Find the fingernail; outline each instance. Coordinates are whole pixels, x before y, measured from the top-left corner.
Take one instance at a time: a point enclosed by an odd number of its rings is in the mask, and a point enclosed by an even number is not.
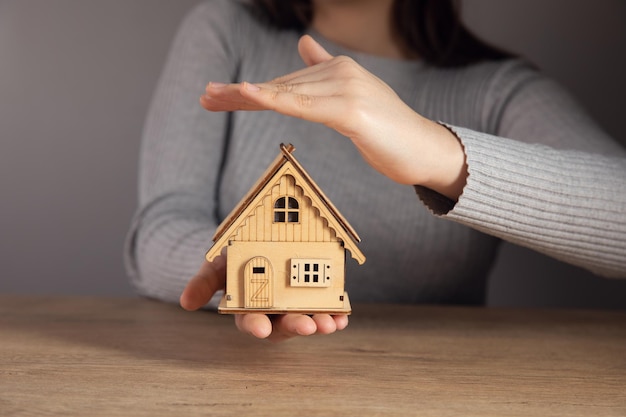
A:
[[[255,91],[260,91],[260,88],[257,86],[253,84],[245,82],[245,87],[248,91],[257,92]]]
[[[209,85],[210,88],[223,88],[227,86],[227,84],[219,82],[210,82]]]

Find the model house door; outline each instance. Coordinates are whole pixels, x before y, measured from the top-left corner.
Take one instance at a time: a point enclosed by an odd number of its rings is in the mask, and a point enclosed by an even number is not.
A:
[[[245,308],[272,308],[272,270],[271,265],[268,259],[264,257],[254,257],[248,261],[244,269],[245,287]]]

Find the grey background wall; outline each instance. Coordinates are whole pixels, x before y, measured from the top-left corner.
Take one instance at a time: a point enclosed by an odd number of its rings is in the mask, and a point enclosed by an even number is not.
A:
[[[123,268],[121,251],[126,230],[135,205],[137,160],[142,123],[172,36],[184,13],[200,0],[0,0],[0,293],[132,295]],[[626,145],[626,136],[621,128],[626,101],[626,3],[621,0],[511,0],[505,1],[465,0],[464,14],[469,26],[489,41],[528,57],[571,90],[605,129]],[[505,244],[491,278],[489,301],[491,305],[593,307],[626,308],[626,281],[607,280],[522,249]]]

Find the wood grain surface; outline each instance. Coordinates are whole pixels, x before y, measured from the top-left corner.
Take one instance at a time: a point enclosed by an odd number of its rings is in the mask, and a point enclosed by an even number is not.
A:
[[[36,297],[0,295],[0,416],[418,416],[626,416],[626,312],[578,311],[375,305],[354,305],[349,327],[338,334],[295,339],[278,344],[253,339],[236,331],[232,317],[209,312],[185,312],[177,306],[136,298]]]

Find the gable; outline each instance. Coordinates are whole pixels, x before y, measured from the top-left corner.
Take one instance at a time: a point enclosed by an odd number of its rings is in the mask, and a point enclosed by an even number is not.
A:
[[[280,242],[326,242],[337,241],[337,234],[326,216],[320,211],[319,204],[316,199],[312,199],[302,186],[300,181],[297,181],[293,171],[289,166],[285,165],[276,175],[263,191],[256,196],[245,211],[241,213],[239,219],[229,229],[227,241]],[[281,199],[294,202],[296,207],[275,207],[276,203]],[[285,221],[276,221],[276,216],[284,220]]]
[[[341,241],[359,263],[363,263],[366,259],[356,246],[356,241],[360,240],[356,234],[295,159],[291,155],[294,146],[281,146],[282,153],[218,228],[214,237],[214,244],[206,256],[209,261],[219,255],[222,248],[232,241],[283,242],[324,242]],[[274,206],[277,200],[283,197],[296,199],[298,207],[298,222],[275,222],[274,217],[277,211]]]

